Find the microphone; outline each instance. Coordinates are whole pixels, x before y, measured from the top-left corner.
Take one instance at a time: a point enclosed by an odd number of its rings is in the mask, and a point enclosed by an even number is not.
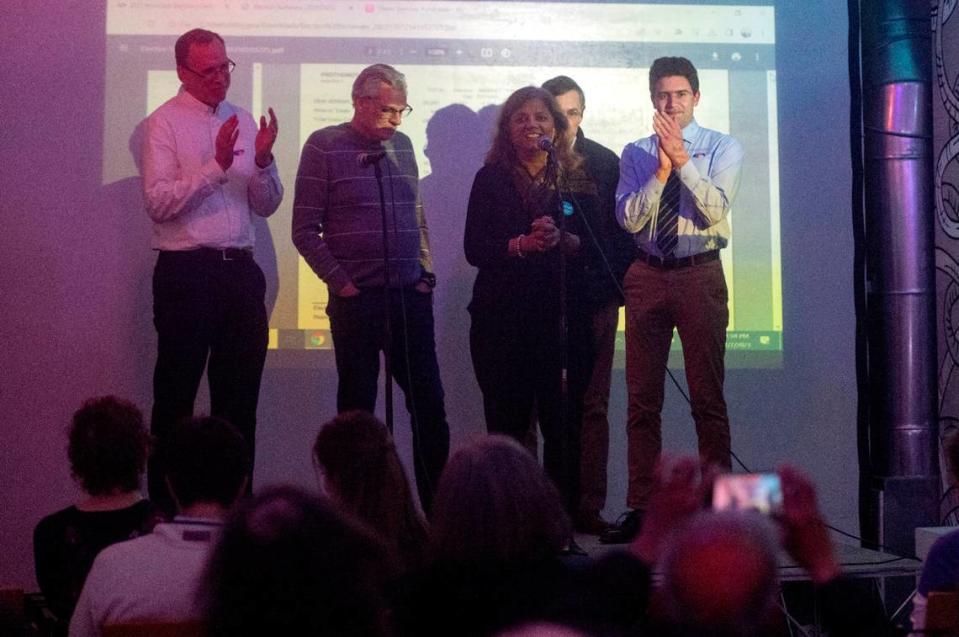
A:
[[[555,150],[555,146],[552,140],[549,136],[544,136],[539,139],[537,143],[538,148],[549,153],[553,153]]]
[[[386,151],[379,151],[377,152],[360,153],[356,159],[357,165],[361,168],[365,168],[377,163],[386,155]]]

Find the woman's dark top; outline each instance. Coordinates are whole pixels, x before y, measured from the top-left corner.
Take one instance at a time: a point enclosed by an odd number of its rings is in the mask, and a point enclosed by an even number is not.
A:
[[[34,550],[36,578],[50,609],[65,628],[69,620],[88,573],[97,554],[105,547],[149,533],[163,517],[149,500],[142,500],[129,507],[106,511],[82,511],[72,506],[45,517],[37,525],[34,531]]]
[[[524,258],[509,256],[508,241],[521,234],[530,234],[532,221],[544,215],[552,216],[558,227],[560,205],[554,190],[537,177],[530,177],[522,167],[507,168],[489,163],[478,171],[471,191],[467,214],[464,244],[466,260],[478,270],[469,309],[474,316],[478,314],[521,318],[556,317],[559,309],[559,247],[543,252],[527,253]],[[567,292],[571,306],[583,293],[583,263],[590,251],[595,250],[584,224],[598,216],[598,197],[595,187],[580,168],[561,180],[567,232],[578,235],[580,239],[580,250],[574,255],[567,255]]]

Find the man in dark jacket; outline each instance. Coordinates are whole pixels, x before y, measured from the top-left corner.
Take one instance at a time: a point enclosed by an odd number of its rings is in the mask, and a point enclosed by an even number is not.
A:
[[[600,534],[608,526],[601,516],[606,500],[609,422],[607,416],[614,348],[620,308],[623,304],[622,283],[625,273],[634,257],[634,249],[630,236],[617,224],[615,216],[615,193],[619,175],[619,160],[615,153],[585,136],[580,127],[585,107],[585,96],[580,86],[568,76],[557,76],[544,83],[542,87],[555,96],[570,125],[568,135],[577,153],[583,157],[586,171],[596,186],[600,202],[599,213],[582,240],[593,243],[592,258],[585,266],[585,302],[589,305],[588,312],[593,353],[592,372],[583,401],[581,436],[580,487],[579,509],[574,514],[574,526],[578,532]]]

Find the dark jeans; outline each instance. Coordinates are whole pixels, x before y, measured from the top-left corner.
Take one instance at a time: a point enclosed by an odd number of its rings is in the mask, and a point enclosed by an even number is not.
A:
[[[554,317],[544,320],[527,320],[505,316],[490,316],[473,314],[470,332],[470,348],[474,369],[483,397],[484,413],[488,432],[509,436],[526,445],[534,415],[538,419],[543,438],[543,463],[545,471],[558,488],[565,507],[571,515],[575,513],[579,497],[579,450],[583,395],[588,380],[592,356],[584,317],[572,315],[568,318],[568,375],[565,422],[562,407],[563,402],[559,321]]]
[[[252,463],[254,453],[257,401],[268,341],[268,319],[264,303],[265,281],[262,271],[251,256],[226,261],[219,252],[199,250],[178,252],[160,251],[153,275],[154,321],[158,338],[158,352],[154,376],[154,399],[151,430],[161,450],[149,461],[148,482],[150,498],[168,512],[174,507],[165,485],[162,447],[173,424],[193,415],[194,403],[203,371],[207,369],[212,415],[225,419],[236,427],[248,443]]]
[[[392,335],[392,375],[405,394],[411,424],[414,468],[420,500],[425,511],[429,511],[438,481],[447,459],[449,448],[449,433],[444,404],[444,394],[436,356],[431,294],[420,293],[412,288],[390,290],[390,311]],[[330,319],[338,377],[337,408],[339,412],[355,409],[375,411],[380,365],[380,353],[384,347],[384,296],[382,288],[364,288],[358,296],[345,298],[331,295],[327,310]]]
[[[652,493],[654,468],[661,452],[661,410],[663,405],[665,374],[674,326],[682,343],[686,376],[701,457],[725,470],[731,468],[729,422],[723,393],[725,344],[728,321],[728,294],[721,262],[717,260],[674,270],[662,270],[638,261],[632,264],[624,280],[626,299],[626,373],[628,397],[627,448],[629,480],[626,505],[632,508],[643,508]]]

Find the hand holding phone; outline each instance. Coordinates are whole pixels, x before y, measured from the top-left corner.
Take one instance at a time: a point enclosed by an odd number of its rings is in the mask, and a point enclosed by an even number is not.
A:
[[[719,475],[714,482],[712,503],[714,510],[756,511],[764,515],[776,514],[782,511],[783,497],[780,477],[775,473],[730,474]]]

